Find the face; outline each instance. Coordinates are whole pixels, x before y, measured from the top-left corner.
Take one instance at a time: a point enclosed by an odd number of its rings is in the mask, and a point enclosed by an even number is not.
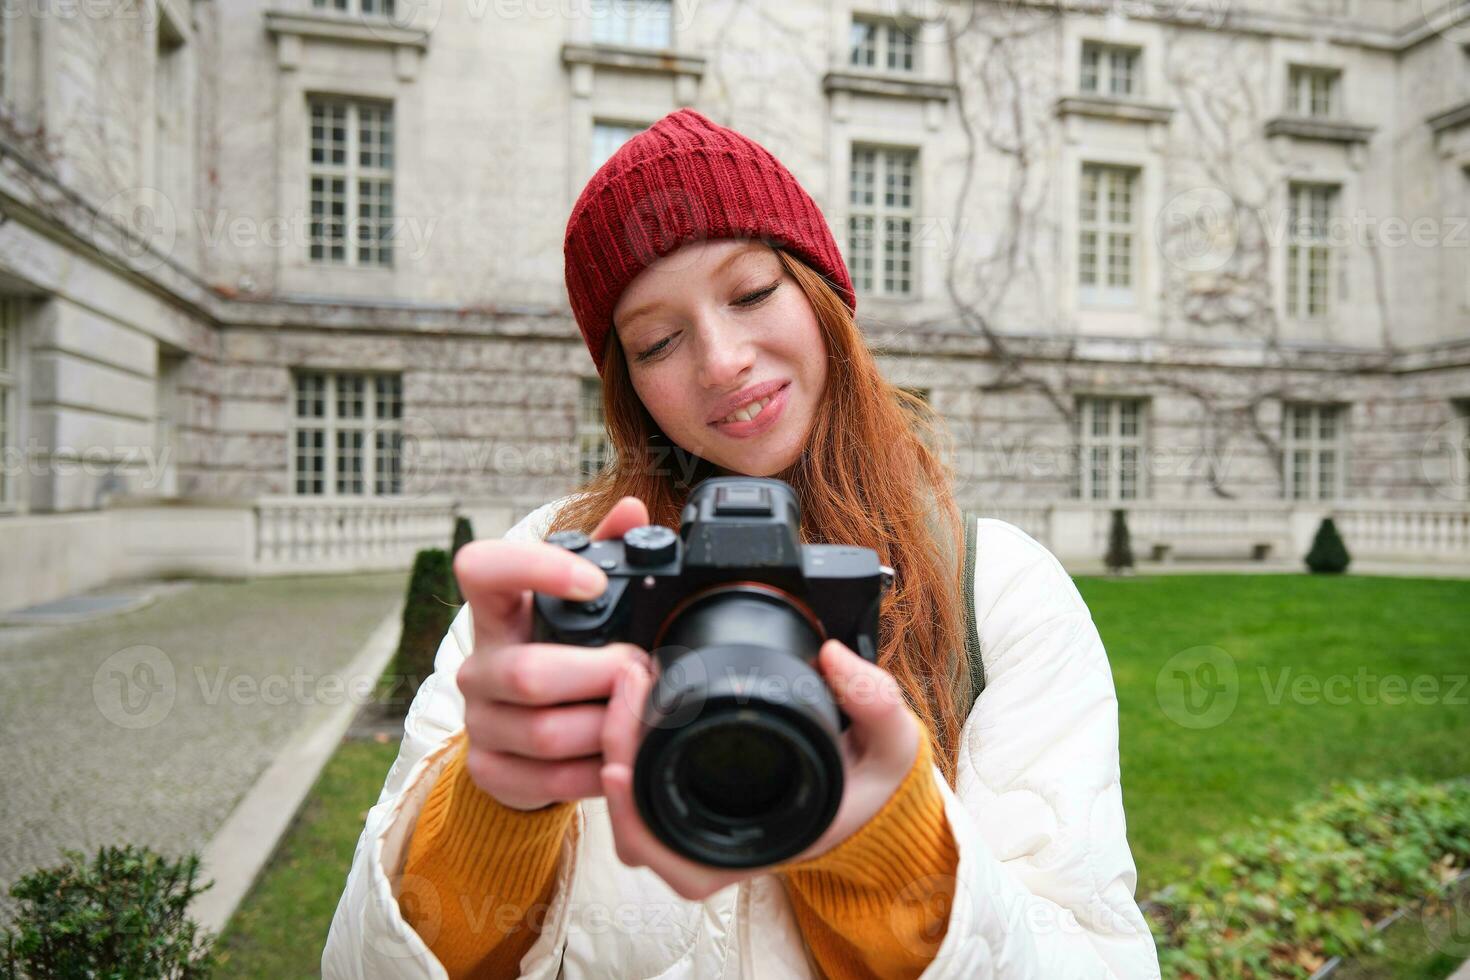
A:
[[[828,356],[812,305],[769,246],[747,240],[723,239],[689,243],[648,265],[623,292],[613,311],[614,330],[623,350],[633,386],[650,415],[672,442],[732,474],[767,476],[781,472],[799,459],[824,392]]]

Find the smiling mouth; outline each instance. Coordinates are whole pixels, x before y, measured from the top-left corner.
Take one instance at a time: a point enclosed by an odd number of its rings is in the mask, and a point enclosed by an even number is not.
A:
[[[749,403],[728,416],[720,420],[721,423],[729,423],[741,421],[747,421],[755,417],[776,397],[776,393]]]

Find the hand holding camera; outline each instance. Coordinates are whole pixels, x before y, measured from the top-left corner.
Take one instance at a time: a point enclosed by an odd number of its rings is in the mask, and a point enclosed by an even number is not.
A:
[[[506,806],[530,811],[558,801],[601,796],[601,738],[606,704],[622,667],[646,660],[646,653],[629,643],[615,643],[597,650],[531,641],[531,592],[578,601],[592,598],[606,591],[607,576],[594,565],[560,547],[548,543],[489,540],[467,543],[455,557],[454,572],[471,610],[475,647],[458,672],[457,681],[464,698],[468,743],[467,769],[475,784]],[[620,538],[626,531],[649,522],[644,504],[630,496],[611,509],[592,536],[598,540]]]
[[[622,861],[651,867],[686,897],[699,897],[749,875],[718,869],[753,869],[820,854],[865,824],[895,790],[913,763],[923,728],[904,702],[896,680],[876,665],[879,601],[894,575],[870,548],[800,543],[800,507],[792,489],[780,480],[721,476],[702,482],[690,495],[678,531],[654,525],[630,528],[620,540],[593,541],[572,531],[550,539],[607,572],[608,589],[590,602],[542,592],[533,597],[533,638],[595,647],[626,641],[652,653],[650,666],[625,665],[604,718],[602,781]]]

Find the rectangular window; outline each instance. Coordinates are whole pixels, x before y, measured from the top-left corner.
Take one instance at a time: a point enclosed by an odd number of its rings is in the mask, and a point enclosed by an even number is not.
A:
[[[621,46],[666,49],[672,47],[671,0],[590,0],[591,26],[591,39],[593,43]]]
[[[402,493],[402,413],[401,376],[303,371],[294,376],[294,416],[292,431],[293,486],[296,494],[330,496],[396,495]]]
[[[1082,47],[1079,83],[1080,91],[1121,98],[1134,97],[1142,95],[1142,78],[1140,72],[1141,48],[1090,42],[1084,42]]]
[[[1097,500],[1125,500],[1141,498],[1144,494],[1142,462],[1145,443],[1145,418],[1144,399],[1131,398],[1079,397],[1077,404],[1074,433],[1077,450],[1072,489],[1077,498]]]
[[[918,208],[916,194],[918,160],[917,151],[854,146],[851,151],[849,194],[848,241],[849,267],[856,291],[879,296],[910,296],[915,294],[913,244]]]
[[[1283,405],[1283,466],[1285,477],[1285,493],[1288,499],[1333,500],[1342,496],[1345,467],[1345,407],[1331,404],[1287,403]]]
[[[17,444],[16,418],[18,411],[18,365],[19,305],[17,301],[0,298],[0,459],[7,464],[0,468],[0,509],[8,509],[15,504],[15,492],[12,474],[22,467],[9,465]]]
[[[593,126],[591,146],[592,150],[591,172],[595,173],[626,141],[646,128],[615,123],[594,122]]]
[[[312,97],[310,104],[309,160],[310,260],[329,264],[392,267],[394,141],[392,105]]]
[[[1335,215],[1338,189],[1335,185],[1292,183],[1288,189],[1287,233],[1288,237],[1286,280],[1286,310],[1289,316],[1309,318],[1323,317],[1330,312],[1330,279],[1332,264],[1329,236],[1331,222]]]
[[[907,30],[894,23],[875,18],[854,17],[850,28],[849,49],[849,64],[855,68],[912,73],[917,70],[917,51],[912,30]]]
[[[1084,163],[1082,168],[1078,207],[1078,279],[1081,301],[1086,304],[1113,305],[1130,305],[1134,300],[1136,223],[1139,208],[1136,198],[1138,170],[1131,168]]]
[[[313,8],[320,10],[329,10],[347,13],[353,13],[379,17],[392,18],[395,13],[395,0],[313,0]],[[410,4],[410,9],[415,5]]]
[[[1291,65],[1288,72],[1287,112],[1292,115],[1305,117],[1322,118],[1332,117],[1338,114],[1338,91],[1340,76],[1339,70],[1307,66]]]
[[[580,383],[577,428],[579,452],[579,471],[581,479],[586,480],[597,474],[609,461],[610,445],[604,421],[601,383],[599,379],[583,378]]]

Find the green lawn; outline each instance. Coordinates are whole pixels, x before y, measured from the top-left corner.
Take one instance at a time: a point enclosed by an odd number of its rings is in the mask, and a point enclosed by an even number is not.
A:
[[[321,952],[368,809],[374,804],[399,747],[395,744],[346,741],[330,760],[272,860],[229,923],[217,947],[221,962],[217,978],[258,978],[264,980],[318,975]]]
[[[1168,575],[1077,579],[1108,652],[1120,703],[1121,761],[1129,838],[1139,870],[1139,898],[1190,871],[1201,839],[1246,826],[1252,815],[1284,814],[1299,800],[1320,795],[1333,780],[1408,775],[1433,780],[1470,773],[1470,581],[1369,577]],[[1215,706],[1199,716],[1209,727],[1190,727],[1191,716],[1179,714],[1177,669],[1223,689]],[[1194,662],[1235,669],[1233,685],[1227,669],[1197,675]],[[1403,677],[1401,691],[1386,679]],[[1232,688],[1237,700],[1227,712]]]
[[[1362,577],[1169,575],[1076,580],[1104,639],[1119,695],[1123,784],[1130,840],[1140,873],[1139,898],[1191,870],[1203,839],[1248,826],[1251,815],[1287,814],[1293,803],[1322,794],[1335,779],[1407,774],[1433,780],[1470,773],[1470,639],[1470,581]],[[234,918],[222,942],[224,977],[313,976],[366,810],[374,802],[397,746],[347,742],[329,764],[274,861]],[[1181,714],[1176,668],[1221,689],[1214,705],[1199,715]],[[1389,674],[1405,679],[1401,704],[1384,680]],[[1194,674],[1198,661],[1209,661],[1217,673]]]

